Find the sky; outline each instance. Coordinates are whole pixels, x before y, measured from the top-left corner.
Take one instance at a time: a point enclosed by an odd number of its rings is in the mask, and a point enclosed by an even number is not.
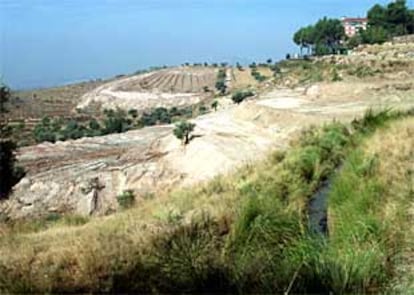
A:
[[[293,53],[298,50],[292,41],[292,35],[298,28],[313,23],[322,17],[365,16],[367,10],[376,3],[384,4],[390,2],[379,0],[291,0],[286,1],[270,0],[0,0],[0,79],[14,89],[26,89],[40,87],[47,87],[91,79],[112,77],[118,74],[130,73],[153,66],[170,65],[179,65],[185,62],[223,62],[221,61],[248,63],[254,61],[263,61],[269,58],[276,60],[282,58],[288,53]]]

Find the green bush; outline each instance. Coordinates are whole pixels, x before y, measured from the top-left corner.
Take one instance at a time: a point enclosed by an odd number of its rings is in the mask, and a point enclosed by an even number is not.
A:
[[[103,131],[104,134],[121,133],[125,132],[131,129],[132,127],[132,121],[127,115],[124,110],[118,109],[114,110],[105,110],[104,112],[106,116],[106,117],[103,122],[104,126]]]
[[[224,69],[220,69],[217,75],[217,81],[215,85],[216,89],[220,92],[220,94],[224,95],[225,94],[227,89],[226,82],[226,72]]]
[[[238,104],[245,100],[246,98],[254,96],[254,93],[251,91],[239,91],[232,95],[232,101],[237,104]]]
[[[332,72],[332,82],[342,81],[343,80],[336,69],[335,68]]]
[[[207,107],[205,105],[201,105],[200,107],[199,105],[199,114],[200,114],[202,115],[207,113],[208,111]]]
[[[257,68],[253,68],[251,72],[252,76],[259,82],[263,82],[263,81],[267,80],[267,77],[259,73],[256,69]]]
[[[128,115],[135,119],[138,117],[138,111],[135,109],[131,109],[128,111]]]
[[[216,100],[212,102],[211,107],[212,108],[213,108],[216,112],[219,105],[219,102]]]
[[[131,190],[126,190],[121,194],[117,196],[117,201],[120,207],[124,209],[128,209],[128,208],[132,207],[135,202],[135,196],[133,191]]]

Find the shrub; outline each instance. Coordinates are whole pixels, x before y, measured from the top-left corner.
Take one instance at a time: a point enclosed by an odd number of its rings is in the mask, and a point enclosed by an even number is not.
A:
[[[218,81],[217,81],[215,85],[216,89],[220,92],[220,94],[224,95],[226,91],[227,87],[225,82],[224,80],[220,80]]]
[[[234,103],[238,104],[245,100],[245,99],[249,97],[254,96],[254,93],[251,91],[239,91],[232,95],[232,99]]]
[[[78,122],[74,120],[70,120],[62,131],[62,133],[61,133],[64,139],[78,139],[84,137],[85,135],[86,128],[78,123]]]
[[[216,100],[212,102],[211,107],[215,110],[213,111],[217,111],[218,106],[219,104],[217,100]]]
[[[125,111],[121,110],[122,109],[118,109],[116,110],[105,110],[104,112],[106,116],[106,118],[104,121],[104,128],[103,133],[105,134],[120,133],[125,132],[131,129],[131,120],[127,118]]]
[[[169,111],[168,109],[161,107],[159,107],[152,111],[153,112],[145,113],[143,114],[139,121],[142,126],[153,126],[159,124],[170,124],[171,122],[171,118],[179,113],[178,109],[177,108],[173,108]]]
[[[333,82],[342,81],[342,79],[337,70],[335,68],[332,73],[332,80]]]
[[[206,114],[208,111],[207,107],[203,105],[202,105],[200,106],[199,107],[199,112],[202,116],[202,114]]]
[[[128,115],[135,119],[136,118],[138,117],[138,111],[135,109],[131,109],[128,111]]]
[[[226,71],[224,69],[220,69],[218,73],[217,77],[220,81],[220,79],[225,79],[226,77]]]
[[[126,190],[121,194],[117,196],[117,201],[120,207],[124,209],[126,209],[131,208],[135,201],[135,196],[133,191],[131,190]]]
[[[41,122],[37,123],[33,131],[33,134],[35,139],[38,143],[47,141],[48,142],[55,142],[56,140],[56,135],[54,129],[60,129],[60,127],[56,126],[58,122],[54,123],[52,121],[48,116],[42,118]]]
[[[251,74],[258,82],[262,82],[266,80],[267,78],[267,77],[259,73],[256,69],[257,68],[253,68],[251,72]]]
[[[221,68],[218,72],[217,77],[217,81],[215,86],[218,91],[223,95],[225,94],[227,89],[226,83],[226,79],[227,73],[226,75],[226,70],[222,69]]]

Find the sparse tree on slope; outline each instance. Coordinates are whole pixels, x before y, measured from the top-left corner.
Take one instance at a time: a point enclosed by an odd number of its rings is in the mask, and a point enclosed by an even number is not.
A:
[[[211,106],[216,112],[219,104],[217,100],[216,100],[212,102]]]
[[[173,133],[178,139],[182,140],[183,145],[188,145],[191,139],[191,137],[190,136],[193,131],[196,125],[187,121],[182,121],[178,123],[177,123],[174,128]]]

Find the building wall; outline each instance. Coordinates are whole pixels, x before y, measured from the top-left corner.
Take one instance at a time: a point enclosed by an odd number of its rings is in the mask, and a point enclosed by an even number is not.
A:
[[[342,21],[343,24],[345,29],[345,33],[348,37],[352,37],[355,36],[360,29],[365,30],[366,30],[367,26],[367,20],[365,19],[357,19],[347,18],[343,18]]]

